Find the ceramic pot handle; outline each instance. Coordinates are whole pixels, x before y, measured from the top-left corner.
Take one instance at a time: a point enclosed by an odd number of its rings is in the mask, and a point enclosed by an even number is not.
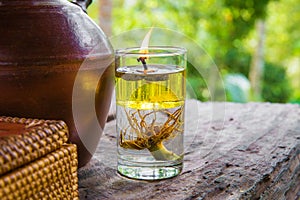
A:
[[[83,10],[85,13],[88,7],[92,2],[92,0],[72,0],[72,4],[73,3],[79,6],[83,9]]]

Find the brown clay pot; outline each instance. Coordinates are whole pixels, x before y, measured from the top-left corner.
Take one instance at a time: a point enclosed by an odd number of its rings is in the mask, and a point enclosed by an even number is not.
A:
[[[70,131],[70,142],[76,143],[78,147],[79,166],[83,166],[89,161],[97,146],[108,114],[113,86],[113,50],[107,38],[98,26],[84,13],[80,7],[65,0],[0,0],[0,115],[23,117],[29,118],[62,119],[68,124]]]

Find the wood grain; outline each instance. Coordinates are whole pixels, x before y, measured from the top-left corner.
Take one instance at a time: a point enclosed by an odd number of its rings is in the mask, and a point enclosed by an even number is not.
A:
[[[233,103],[204,103],[194,100],[188,100],[186,104],[185,141],[184,171],[178,176],[171,179],[151,182],[126,179],[117,174],[116,170],[117,166],[115,120],[108,122],[96,152],[90,163],[79,170],[79,187],[80,199],[223,199],[298,199],[300,195],[300,109],[298,105],[286,104],[254,103],[241,104]]]

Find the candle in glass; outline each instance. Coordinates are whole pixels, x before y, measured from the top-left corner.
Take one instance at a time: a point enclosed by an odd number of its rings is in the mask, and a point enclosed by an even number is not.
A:
[[[118,172],[123,175],[131,178],[149,180],[153,180],[169,178],[177,175],[181,172],[183,164],[183,143],[184,121],[185,85],[186,51],[184,48],[174,47],[149,47],[146,51],[142,51],[138,48],[121,49],[116,51],[116,95],[117,113],[116,117],[117,125],[118,147]]]

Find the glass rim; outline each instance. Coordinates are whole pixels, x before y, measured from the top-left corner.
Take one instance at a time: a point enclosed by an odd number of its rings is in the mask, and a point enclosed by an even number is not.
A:
[[[153,57],[170,56],[183,55],[187,52],[186,48],[182,47],[174,46],[150,46],[146,48],[142,47],[135,47],[123,48],[115,50],[115,55],[118,56],[128,56],[147,57]],[[144,52],[138,52],[143,50],[148,50],[150,51],[146,53]],[[157,50],[161,50],[161,52],[151,52],[152,49],[152,51]]]

